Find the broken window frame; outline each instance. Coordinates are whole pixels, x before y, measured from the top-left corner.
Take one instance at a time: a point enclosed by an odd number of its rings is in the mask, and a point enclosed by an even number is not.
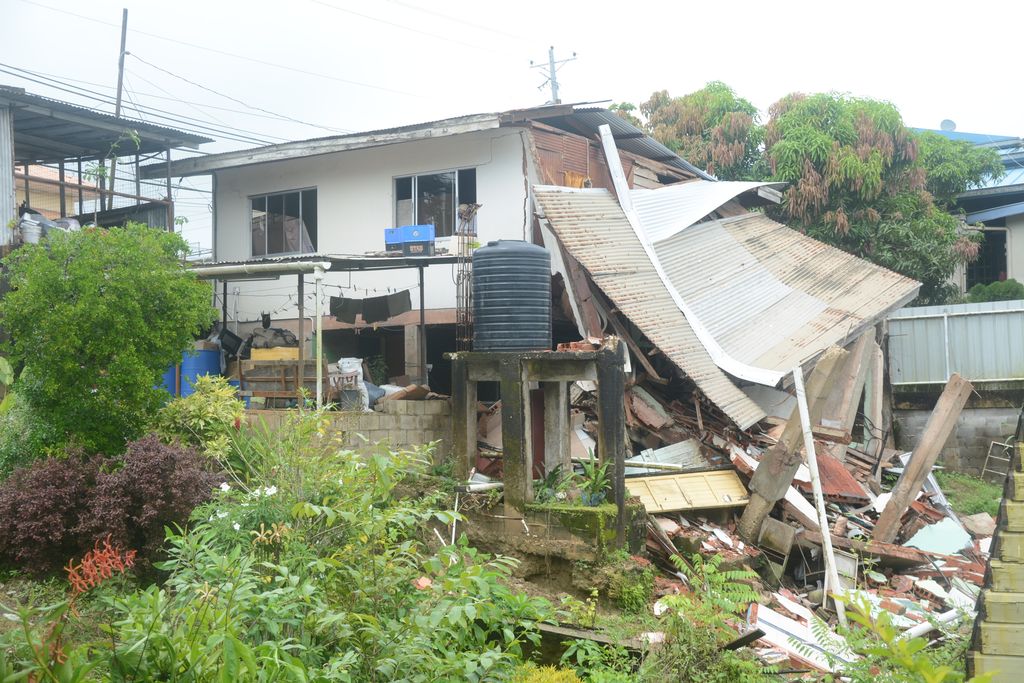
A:
[[[248,196],[250,212],[250,255],[254,258],[270,256],[294,255],[308,253],[316,253],[318,241],[317,228],[318,205],[317,186],[302,188]],[[301,231],[298,236],[299,250],[286,250],[285,228],[283,222],[280,228],[281,250],[271,250],[271,238],[269,226],[270,213],[268,205],[272,198],[280,198],[282,209],[282,215],[286,215],[283,208],[289,201],[289,197],[295,197],[298,204],[298,221]],[[259,210],[263,210],[262,225],[262,249],[257,249],[257,217],[255,213]],[[263,209],[257,209],[257,204],[262,201]],[[311,225],[305,221],[308,216],[311,220]],[[312,207],[307,206],[312,199]]]
[[[451,214],[451,220],[442,225],[434,224],[436,238],[452,237],[456,232],[458,225],[458,205],[465,203],[477,203],[477,188],[476,167],[463,167],[394,177],[392,182],[393,196],[393,219],[395,227],[424,224],[428,217],[421,215],[419,191],[420,179],[435,176],[452,175],[452,201],[450,207],[445,207]],[[403,199],[400,197],[400,183],[409,182],[409,189],[401,193],[409,196]],[[469,185],[468,173],[472,173],[472,193],[465,185]],[[399,202],[409,202],[408,206],[401,206]]]

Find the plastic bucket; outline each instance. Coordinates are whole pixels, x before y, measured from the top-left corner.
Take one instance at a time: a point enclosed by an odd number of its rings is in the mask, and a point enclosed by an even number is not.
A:
[[[21,223],[20,228],[24,242],[30,244],[36,244],[40,241],[42,233],[42,226],[38,224],[34,224],[26,221]]]

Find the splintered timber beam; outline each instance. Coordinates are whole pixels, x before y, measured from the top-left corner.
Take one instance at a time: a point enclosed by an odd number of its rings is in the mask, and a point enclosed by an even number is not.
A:
[[[929,418],[921,437],[908,462],[874,528],[872,536],[874,540],[887,543],[892,542],[897,534],[901,517],[921,489],[925,480],[930,473],[943,447],[956,426],[959,416],[973,389],[972,383],[954,373],[948,381],[945,388]]]
[[[765,452],[750,482],[750,499],[737,527],[740,536],[749,543],[756,543],[762,523],[776,503],[785,496],[801,463],[800,448],[802,433],[799,408],[794,408],[779,440]],[[831,347],[822,354],[807,382],[806,393],[812,423],[816,423],[821,412],[823,398],[832,386],[832,380],[849,352],[837,347]]]

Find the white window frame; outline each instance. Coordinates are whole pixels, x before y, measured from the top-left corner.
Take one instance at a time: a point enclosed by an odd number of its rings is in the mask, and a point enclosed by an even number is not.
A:
[[[250,258],[260,258],[282,256],[300,255],[306,253],[316,253],[319,248],[320,235],[319,224],[319,191],[317,186],[309,186],[300,188],[249,195],[247,199],[249,208],[248,216],[249,252]],[[269,253],[267,249],[268,234],[265,228],[264,233],[264,254],[258,256],[254,254],[252,230],[253,218],[253,201],[257,199],[268,199],[275,196],[294,194],[299,194],[299,219],[304,228],[305,224],[302,218],[302,194],[311,190],[316,192],[317,216],[316,245],[312,251],[308,252],[301,251],[279,252]],[[311,237],[310,242],[314,241]]]

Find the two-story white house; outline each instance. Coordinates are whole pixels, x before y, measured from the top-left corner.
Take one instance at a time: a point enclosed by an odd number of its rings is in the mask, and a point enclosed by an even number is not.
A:
[[[612,188],[597,132],[600,125],[611,124],[625,172],[632,187],[652,188],[709,176],[607,109],[556,105],[530,109],[468,116],[372,132],[328,137],[180,160],[171,164],[172,177],[211,175],[213,187],[213,258],[215,262],[259,261],[300,254],[361,255],[385,250],[385,229],[408,225],[433,224],[436,232],[436,249],[453,251],[459,204],[477,204],[476,241],[481,244],[500,239],[540,241],[530,189],[533,184]],[[349,323],[324,315],[324,346],[329,358],[342,355],[383,356],[390,376],[405,374],[416,361],[418,311],[414,310],[368,324],[361,315]],[[293,278],[217,283],[218,307],[226,310],[229,324],[244,330],[270,312],[276,325],[297,329],[297,291]],[[453,348],[456,317],[456,265],[427,267],[424,283],[429,364],[440,362],[440,354]],[[323,311],[331,309],[328,297],[364,298],[411,290],[413,302],[419,303],[417,271],[413,269],[364,273],[327,273],[324,280]],[[305,287],[305,316],[313,312],[312,287]]]

